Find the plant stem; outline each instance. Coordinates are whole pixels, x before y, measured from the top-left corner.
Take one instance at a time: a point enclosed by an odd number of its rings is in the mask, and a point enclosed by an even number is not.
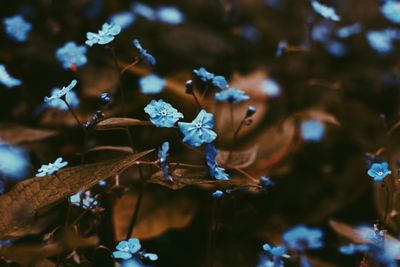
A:
[[[127,240],[131,237],[138,218],[141,205],[144,193],[144,184],[145,184],[143,172],[139,164],[139,172],[141,181],[141,185],[138,197],[136,203],[133,215],[128,228],[126,239]]]
[[[387,217],[389,213],[390,199],[390,194],[388,185],[385,183],[383,183],[384,188],[385,186],[386,192],[386,196],[385,211],[384,215],[383,224],[384,229],[386,229],[386,225]]]
[[[214,198],[211,205],[211,216],[209,229],[208,238],[207,251],[208,257],[207,255],[208,261],[208,266],[211,267],[213,266],[213,255],[215,244],[215,240],[214,235],[215,235],[214,231],[214,227],[215,227],[217,222],[215,222],[216,218],[216,212],[217,200]]]
[[[62,99],[67,106],[69,110],[73,116],[79,126],[83,127],[84,131],[86,131],[86,130],[76,114],[73,110],[69,103],[68,102],[65,97],[63,98]]]
[[[199,112],[202,108],[201,104],[200,104],[199,100],[196,95],[193,89],[192,93],[192,97],[193,96],[198,107]]]

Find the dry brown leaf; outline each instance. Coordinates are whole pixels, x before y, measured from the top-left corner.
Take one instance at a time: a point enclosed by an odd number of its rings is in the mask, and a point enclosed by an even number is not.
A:
[[[57,131],[29,128],[24,126],[13,124],[0,124],[0,141],[13,145],[29,142],[39,141],[53,136],[57,134]]]
[[[367,240],[363,239],[358,233],[356,228],[340,222],[334,220],[330,220],[329,223],[332,228],[335,232],[349,240],[354,243],[357,244],[367,243]]]
[[[216,159],[217,163],[221,166],[225,168],[245,168],[250,166],[255,162],[257,155],[258,149],[258,145],[254,145],[254,146],[247,150],[239,151],[233,151],[230,156],[230,151],[219,150]]]
[[[110,118],[103,120],[96,125],[95,129],[98,130],[107,130],[120,127],[133,126],[153,126],[153,124],[149,121],[142,121],[137,119],[127,118]]]
[[[121,152],[128,153],[133,153],[133,151],[131,147],[125,146],[96,146],[86,151],[86,153],[90,152],[101,151],[106,151],[108,150]]]

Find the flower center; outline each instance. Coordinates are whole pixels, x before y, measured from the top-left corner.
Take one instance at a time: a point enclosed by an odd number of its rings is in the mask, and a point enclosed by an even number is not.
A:
[[[196,124],[195,122],[195,127],[198,129],[202,128],[202,123],[198,122]]]
[[[167,114],[167,110],[163,109],[165,110],[163,110],[160,112],[161,116],[166,116]]]
[[[380,171],[377,173],[379,176],[383,175],[383,173],[384,172]]]

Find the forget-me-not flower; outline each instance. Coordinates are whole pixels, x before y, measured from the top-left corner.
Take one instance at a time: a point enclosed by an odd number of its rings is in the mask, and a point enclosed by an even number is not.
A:
[[[313,6],[314,11],[323,17],[327,19],[329,19],[333,21],[339,21],[340,19],[340,18],[336,13],[335,9],[331,7],[329,7],[320,3],[315,0],[311,0],[312,8]]]
[[[5,17],[3,21],[7,35],[12,39],[18,42],[24,42],[28,39],[28,35],[32,28],[32,25],[23,18],[23,16],[19,15],[14,15],[16,16],[6,18]]]
[[[361,24],[359,23],[355,23],[344,27],[339,28],[336,32],[336,35],[340,38],[345,39],[349,37],[357,34],[361,32],[362,28]]]
[[[74,80],[67,86],[62,88],[61,90],[53,91],[52,95],[49,97],[46,96],[44,99],[44,102],[48,103],[56,99],[64,99],[69,92],[74,88],[78,81]]]
[[[350,255],[352,255],[356,253],[363,253],[368,252],[369,248],[370,249],[369,245],[365,244],[351,244],[353,243],[349,244],[348,245],[339,247],[339,251],[343,254]]]
[[[162,171],[164,178],[169,181],[172,181],[172,177],[169,175],[168,160],[168,155],[169,149],[170,147],[169,142],[164,142],[158,151],[158,158],[159,158]]]
[[[386,1],[382,6],[380,10],[383,15],[389,20],[394,23],[399,24],[400,24],[400,2],[396,1]]]
[[[250,98],[249,96],[245,94],[245,92],[235,88],[229,88],[231,89],[224,90],[215,94],[215,99],[220,102],[227,102],[231,104],[238,103],[249,100]]]
[[[274,264],[274,265],[271,266],[278,267],[284,267],[283,258],[290,258],[290,257],[286,252],[286,248],[283,246],[273,246],[273,247],[266,243],[263,245],[263,249],[267,254],[268,256]]]
[[[64,46],[56,50],[56,57],[65,69],[71,69],[78,68],[86,64],[87,62],[86,54],[87,52],[87,47],[83,45],[82,46],[78,46],[75,42],[67,42]]]
[[[221,90],[223,90],[227,88],[228,87],[228,83],[225,77],[218,75],[220,76],[216,76],[212,78],[212,85]]]
[[[393,42],[394,44],[394,40],[399,39],[399,32],[393,29],[384,29],[382,30],[372,30],[367,32],[366,37],[369,44],[375,51],[382,55],[384,55],[388,54],[393,51],[394,47]]]
[[[347,47],[342,43],[338,41],[334,40],[331,40],[325,43],[325,48],[328,53],[334,56],[338,57],[342,57],[346,55],[347,53]]]
[[[120,26],[122,30],[129,28],[135,21],[136,19],[135,15],[131,12],[129,11],[125,11],[127,12],[123,12],[117,13],[113,15],[109,18],[110,23],[115,24],[113,25],[118,25]]]
[[[152,66],[156,64],[156,59],[142,47],[138,39],[134,39],[133,42],[133,44],[138,51],[140,60],[141,60],[147,63]]]
[[[389,170],[389,166],[387,162],[382,162],[380,163],[373,163],[367,172],[369,176],[373,178],[375,182],[379,183],[383,181],[383,180],[387,175],[391,174],[391,171]]]
[[[261,84],[261,90],[268,96],[272,98],[277,97],[279,96],[281,92],[281,88],[280,86],[275,80],[271,79],[265,79]]]
[[[66,100],[70,106],[71,108],[75,108],[79,106],[80,102],[80,101],[77,95],[74,91],[69,91],[65,96]],[[45,103],[50,107],[55,108],[65,111],[69,110],[68,109],[68,107],[64,101],[59,98],[55,98],[48,102]],[[58,88],[54,88],[51,93],[51,95],[55,95],[59,93],[62,89]]]
[[[150,74],[148,75],[140,78],[139,81],[139,86],[142,93],[147,94],[156,94],[162,92],[166,85],[166,80],[154,74]]]
[[[219,190],[217,190],[213,192],[212,195],[214,198],[220,198],[224,195],[223,191]]]
[[[303,252],[309,249],[317,249],[323,247],[322,237],[323,239],[323,233],[320,229],[316,228],[309,228],[303,225],[298,225],[288,230],[283,234],[283,238],[288,248],[292,249],[299,252]]]
[[[112,254],[114,258],[119,259],[126,260],[132,258],[132,256],[139,252],[141,248],[140,240],[136,238],[131,238],[127,240],[129,241],[120,241],[116,247],[116,249]]]
[[[229,176],[226,172],[225,174],[225,169],[218,166],[215,159],[218,153],[217,149],[216,148],[213,144],[207,144],[205,149],[206,155],[206,162],[209,169],[209,172],[211,176],[218,180],[229,180]]]
[[[209,113],[208,114],[205,110],[201,110],[195,119],[190,123],[182,122],[178,122],[178,126],[180,130],[184,135],[183,142],[187,143],[194,147],[198,147],[204,143],[211,143],[216,139],[217,135],[213,130],[214,126],[214,118],[213,114]]]
[[[7,71],[5,66],[1,64],[0,65],[0,83],[1,83],[6,86],[6,87],[11,88],[18,86],[22,85],[22,81],[11,76],[9,74]]]
[[[215,76],[214,74],[209,72],[203,67],[200,68],[196,70],[196,69],[193,70],[193,74],[197,77],[202,81],[206,83],[209,82],[211,82]]]
[[[316,142],[320,141],[323,137],[325,132],[325,126],[323,123],[316,119],[309,119],[301,123],[300,130],[301,130],[301,134],[304,140],[310,142]]]
[[[184,117],[182,113],[178,112],[178,110],[174,108],[170,104],[165,102],[161,99],[159,100],[152,100],[144,109],[144,110],[150,117],[150,121],[157,127],[173,127],[174,125],[179,119]]]
[[[12,180],[19,180],[25,178],[28,174],[30,168],[29,165],[29,157],[28,153],[24,150],[20,148],[4,144],[0,144],[0,174],[5,177]]]
[[[88,32],[87,35],[87,39],[85,43],[89,46],[94,46],[92,45],[97,44],[102,45],[107,44],[114,40],[115,36],[119,34],[121,31],[121,26],[114,24],[105,22],[102,26],[101,30],[98,31],[98,33]]]
[[[138,2],[131,4],[131,9],[132,11],[135,15],[143,17],[151,21],[156,19],[156,14],[154,10],[149,6],[142,3],[136,3]]]
[[[46,165],[42,165],[37,174],[36,175],[37,177],[41,177],[51,175],[56,172],[60,170],[62,168],[68,165],[68,162],[64,161],[63,160],[61,157],[58,157],[54,163],[50,163]]]
[[[185,18],[181,11],[175,7],[171,6],[164,6],[166,7],[161,7],[157,8],[156,13],[158,20],[164,23],[172,25],[175,25],[183,23]]]

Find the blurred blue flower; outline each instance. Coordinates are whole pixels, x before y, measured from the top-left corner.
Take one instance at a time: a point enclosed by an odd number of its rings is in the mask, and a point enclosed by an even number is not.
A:
[[[116,249],[112,254],[114,258],[119,259],[125,260],[129,259],[141,249],[141,245],[139,239],[135,238],[131,238],[127,240],[129,241],[120,241],[116,247]]]
[[[87,192],[79,192],[69,197],[69,202],[74,205],[82,207],[84,209],[88,209],[96,207],[98,205],[98,201],[93,198],[90,191],[85,191]]]
[[[393,43],[395,39],[398,39],[398,33],[392,29],[386,29],[378,31],[376,30],[367,32],[366,37],[369,44],[374,50],[380,54],[385,55],[390,53],[393,49]]]
[[[54,98],[56,99],[53,99],[48,102],[46,102],[47,106],[54,108],[56,108],[64,111],[68,111],[68,107],[64,101],[58,98]],[[80,102],[80,101],[77,95],[74,91],[69,91],[66,95],[66,100],[71,107],[71,108],[75,108],[79,106]],[[60,88],[54,88],[51,93],[53,95],[54,95],[58,94],[61,90]]]
[[[183,142],[187,143],[194,147],[197,147],[204,143],[211,143],[216,139],[217,135],[212,129],[214,128],[214,118],[213,114],[205,112],[205,110],[201,110],[195,119],[190,123],[178,122],[178,126],[180,130],[184,135]]]
[[[228,87],[228,83],[225,77],[223,76],[216,76],[212,78],[212,82],[213,86],[217,87],[218,89],[223,90],[227,88]]]
[[[282,0],[264,0],[264,3],[268,6],[275,9],[280,8],[282,5]]]
[[[349,244],[348,245],[339,247],[339,251],[343,254],[350,255],[352,255],[356,253],[362,253],[369,252],[367,251],[371,248],[366,244],[351,244],[353,243]]]
[[[32,25],[23,18],[23,16],[19,15],[14,15],[16,16],[6,18],[5,17],[3,21],[7,35],[12,39],[18,42],[24,42],[28,39],[28,34],[31,30],[32,29]]]
[[[141,257],[148,260],[153,261],[159,260],[158,259],[158,255],[154,253],[141,253]]]
[[[6,86],[6,87],[11,88],[22,85],[22,81],[13,77],[9,75],[4,65],[0,64],[0,83],[1,83]]]
[[[267,253],[269,259],[267,260],[271,260],[272,263],[273,261],[273,267],[283,267],[284,265],[283,258],[289,258],[291,257],[287,254],[286,253],[286,248],[283,246],[276,246],[272,247],[268,244],[266,242],[263,246],[263,250]]]
[[[98,31],[98,33],[88,32],[86,36],[87,37],[86,44],[91,47],[95,44],[97,44],[102,45],[107,44],[114,40],[115,36],[119,34],[121,31],[121,26],[105,22],[102,26],[101,30]]]
[[[329,53],[334,56],[338,57],[342,57],[346,55],[347,53],[347,47],[342,43],[338,41],[332,40],[329,41],[325,43],[325,48],[327,51]]]
[[[325,126],[323,123],[316,119],[309,119],[303,122],[302,121],[300,128],[302,136],[305,141],[313,142],[317,142],[321,140],[323,138],[325,131]]]
[[[164,88],[166,85],[166,80],[154,74],[150,74],[148,75],[143,77],[139,79],[139,85],[142,93],[147,94],[156,94],[162,92]]]
[[[144,265],[137,259],[131,258],[131,259],[123,261],[121,265],[123,267],[148,267]]]
[[[160,161],[160,163],[164,178],[169,181],[172,181],[172,177],[169,175],[168,160],[168,155],[169,149],[170,147],[169,142],[164,142],[158,151],[158,157]]]
[[[216,190],[216,191],[212,193],[212,196],[215,198],[221,198],[222,197],[224,193],[220,190]]]
[[[104,180],[100,180],[98,183],[99,186],[101,187],[105,187],[107,184],[108,183]]]
[[[271,79],[265,79],[261,84],[261,90],[268,96],[274,98],[272,97],[277,97],[279,96],[281,92],[281,88],[280,86],[275,80]]]
[[[74,42],[67,42],[64,46],[56,50],[56,57],[65,69],[71,69],[78,68],[86,64],[87,62],[86,54],[87,52],[87,47],[83,46],[79,46]]]
[[[361,24],[359,23],[354,23],[354,24],[339,28],[336,32],[336,35],[340,38],[345,39],[349,37],[357,34],[361,32],[362,28]]]
[[[152,21],[156,19],[156,14],[154,10],[150,7],[147,5],[140,3],[134,3],[131,5],[131,9],[134,14],[145,18]]]
[[[36,175],[38,177],[42,177],[50,175],[58,171],[62,168],[68,165],[68,162],[64,161],[63,160],[61,157],[58,157],[54,163],[50,163],[47,165],[42,165],[39,169]]]
[[[340,21],[340,18],[336,13],[335,9],[331,7],[329,7],[320,3],[315,0],[311,0],[312,8],[313,6],[314,11],[323,17],[330,20],[335,21]]]
[[[299,252],[304,252],[309,249],[317,249],[322,247],[323,245],[322,241],[323,233],[320,229],[316,228],[309,228],[303,225],[298,225],[288,230],[283,234],[283,238],[288,248],[295,250]]]
[[[317,41],[323,43],[327,41],[331,38],[333,27],[332,22],[324,21],[321,22],[316,24],[312,27],[311,34],[311,36],[312,40]]]
[[[256,28],[251,25],[246,24],[239,27],[239,28],[241,36],[243,36],[247,41],[251,42],[255,42],[259,40],[261,36],[261,32]]]
[[[383,180],[387,175],[391,174],[391,172],[388,167],[389,167],[388,163],[387,162],[383,162],[381,163],[373,163],[367,173],[368,173],[369,176],[373,178],[375,182],[379,183],[383,181]]]
[[[382,6],[380,10],[383,15],[389,20],[394,23],[399,24],[400,24],[400,2],[396,1],[386,1]]]
[[[174,125],[179,119],[184,117],[182,113],[178,112],[178,110],[174,108],[168,103],[164,102],[161,98],[160,100],[152,100],[144,109],[144,110],[150,117],[150,121],[157,127],[173,127]]]
[[[134,41],[133,39],[133,44],[138,51],[139,53],[139,58],[143,61],[147,63],[152,66],[156,64],[156,59],[144,49],[143,48],[140,43],[139,40],[135,39]]]
[[[125,11],[127,12],[120,12],[113,15],[109,18],[109,22],[115,25],[119,25],[120,26],[122,30],[124,30],[128,28],[134,23],[136,19],[135,15],[131,12],[129,11]]]
[[[12,180],[19,180],[24,178],[28,175],[30,167],[29,164],[29,156],[27,152],[20,148],[4,144],[0,144],[0,174],[5,177]]]
[[[206,83],[209,82],[211,82],[215,76],[214,74],[209,72],[203,67],[202,67],[197,70],[195,69],[193,70],[193,74],[197,77],[202,81]]]
[[[111,98],[109,94],[110,93],[105,92],[106,93],[101,93],[100,95],[100,99],[103,104],[106,105],[110,103],[111,102]]]
[[[164,7],[159,7],[156,11],[156,15],[158,19],[162,22],[167,24],[174,25],[180,24],[184,22],[185,18],[183,14],[180,10],[175,7],[171,6],[166,6]]]
[[[78,81],[74,80],[66,87],[64,87],[60,90],[54,90],[52,91],[52,95],[49,97],[45,96],[44,101],[45,103],[49,103],[57,99],[59,100],[65,98],[68,93],[76,86],[77,82]]]
[[[264,191],[268,191],[270,187],[276,186],[275,185],[275,184],[269,177],[265,176],[261,176],[260,179],[260,184],[262,187]]]
[[[238,103],[249,100],[250,98],[249,96],[245,94],[245,92],[235,88],[229,88],[231,89],[224,90],[215,94],[215,99],[220,102],[227,102],[231,104]]]
[[[217,149],[216,148],[213,144],[207,144],[205,149],[206,157],[206,162],[209,169],[209,172],[211,176],[218,180],[228,180],[230,176],[226,173],[224,168],[218,167],[216,160],[215,160],[218,153]]]
[[[275,56],[277,57],[279,57],[283,56],[286,51],[288,47],[288,45],[287,41],[283,40],[281,40],[278,44],[277,51],[276,49]]]

